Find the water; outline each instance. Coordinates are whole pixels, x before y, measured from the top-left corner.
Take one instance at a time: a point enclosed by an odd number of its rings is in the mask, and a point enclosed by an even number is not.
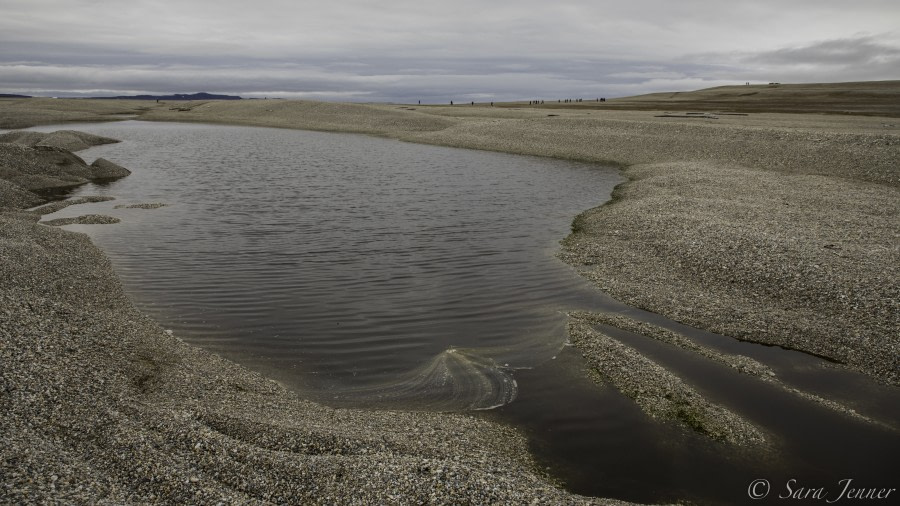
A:
[[[110,184],[80,186],[71,195],[113,195],[116,201],[69,207],[52,217],[97,213],[120,217],[118,225],[66,227],[86,232],[107,252],[135,304],[181,337],[262,372],[309,397],[336,406],[469,411],[526,429],[538,462],[577,493],[652,502],[682,499],[727,504],[748,500],[746,489],[752,479],[766,477],[778,486],[791,477],[834,487],[843,476],[886,485],[900,449],[895,431],[854,421],[696,356],[625,331],[613,335],[671,369],[705,395],[764,427],[775,441],[775,453],[735,450],[649,418],[615,389],[591,382],[580,354],[565,346],[565,312],[578,309],[617,311],[670,328],[724,352],[746,354],[769,365],[791,385],[846,402],[870,416],[897,421],[897,392],[801,353],[735,341],[693,329],[621,304],[598,292],[553,256],[576,213],[603,203],[621,178],[614,169],[585,164],[412,144],[362,136],[257,128],[125,122],[67,127],[125,140],[79,153],[88,160],[102,156],[132,169],[133,175]],[[122,205],[160,202],[168,205],[154,210],[115,208]]]
[[[104,187],[89,185],[75,192],[114,195],[118,200],[90,208],[122,218],[122,225],[106,229],[89,227],[96,241],[109,253],[136,299],[169,328],[203,346],[249,363],[306,394],[332,404],[447,410],[489,408],[513,400],[517,389],[508,371],[537,366],[554,356],[565,342],[564,311],[593,294],[579,278],[552,256],[575,213],[603,202],[621,177],[612,169],[568,162],[549,162],[539,159],[423,146],[366,137],[284,130],[131,123],[90,128],[127,142],[86,151],[87,158],[102,156],[129,165],[135,174]],[[117,205],[157,201],[169,206],[154,210],[114,209]],[[80,215],[89,208],[79,205],[66,211]]]

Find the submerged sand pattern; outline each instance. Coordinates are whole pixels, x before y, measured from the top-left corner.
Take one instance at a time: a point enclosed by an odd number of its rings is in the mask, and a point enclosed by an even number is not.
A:
[[[436,356],[430,361],[415,369],[384,382],[342,391],[340,397],[335,399],[340,405],[357,406],[370,406],[386,405],[403,407],[409,409],[435,411],[461,411],[491,409],[511,402],[517,397],[518,388],[515,380],[492,359],[475,350],[451,348]]]

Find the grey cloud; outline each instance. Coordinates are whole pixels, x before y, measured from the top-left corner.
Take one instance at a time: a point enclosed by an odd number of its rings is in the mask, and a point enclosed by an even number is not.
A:
[[[744,58],[745,62],[782,65],[794,65],[798,64],[807,65],[857,65],[882,64],[892,62],[896,63],[900,62],[900,47],[892,46],[880,42],[874,37],[869,36],[857,38],[849,38],[824,41],[800,47],[787,48],[755,54]]]
[[[38,63],[0,64],[0,71],[5,77],[1,85],[3,92],[15,92],[23,89],[44,90],[42,94],[63,95],[98,95],[93,90],[122,90],[145,92],[179,92],[200,90],[253,96],[273,95],[361,101],[444,102],[451,100],[511,100],[527,98],[553,99],[579,97],[605,97],[626,95],[630,88],[642,93],[651,84],[663,85],[659,78],[666,78],[670,84],[676,84],[679,78],[690,79],[693,86],[704,81],[696,76],[709,72],[709,68],[690,64],[655,64],[649,73],[646,66],[614,61],[578,61],[529,59],[516,62],[479,59],[412,60],[397,58],[368,58],[363,62],[345,61],[337,63],[322,59],[298,63],[246,61],[228,65],[195,64],[137,65],[58,64]]]
[[[826,40],[799,46],[785,47],[768,51],[752,52],[705,53],[687,56],[680,61],[690,61],[708,67],[707,79],[760,82],[841,82],[900,79],[900,43],[887,36],[863,36]]]
[[[114,7],[95,0],[4,0],[4,15],[0,17],[0,92],[65,95],[109,94],[211,91],[252,96],[264,94],[343,100],[400,101],[497,100],[610,96],[696,88],[761,79],[788,81],[879,79],[898,78],[897,28],[887,21],[900,13],[896,1],[869,0],[848,10],[840,0],[759,1],[736,4],[711,0],[635,0],[631,2],[593,2],[586,0],[480,2],[476,0],[457,0],[452,4],[435,0],[400,0],[380,4],[369,1],[257,0],[252,5],[234,0],[192,0],[170,9],[153,0],[133,0]],[[862,30],[883,31],[887,38],[848,36]],[[825,37],[827,42],[797,44]],[[714,46],[718,52],[696,55]]]

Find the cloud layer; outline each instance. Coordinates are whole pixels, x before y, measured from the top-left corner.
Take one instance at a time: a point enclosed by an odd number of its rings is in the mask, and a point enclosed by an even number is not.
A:
[[[854,2],[852,9],[844,2],[821,0],[718,2],[708,0],[607,2],[579,1],[541,2],[533,0],[482,2],[393,1],[388,4],[365,0],[323,1],[258,0],[252,3],[227,0],[186,0],[176,4],[154,0],[1,0],[4,6],[0,22],[0,93],[26,93],[64,96],[205,91],[253,96],[277,96],[333,100],[423,102],[614,96],[750,82],[795,82],[900,79],[900,33],[894,25],[900,17],[900,3],[877,0]]]

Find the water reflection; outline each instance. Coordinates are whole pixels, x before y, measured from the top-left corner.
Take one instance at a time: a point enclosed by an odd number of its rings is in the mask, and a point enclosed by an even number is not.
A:
[[[496,364],[508,369],[532,367],[551,359],[565,342],[564,313],[597,295],[552,255],[576,213],[603,202],[621,178],[614,169],[576,163],[427,146],[364,137],[283,130],[128,122],[123,124],[91,125],[88,130],[125,141],[81,152],[85,158],[103,157],[128,166],[133,175],[108,185],[85,185],[72,193],[116,195],[117,201],[68,209],[64,213],[112,214],[124,222],[114,230],[93,228],[88,231],[111,256],[130,291],[144,309],[185,338],[261,370],[311,397],[330,403],[443,410],[483,408],[508,402],[515,396],[514,382]],[[170,205],[152,211],[119,209],[114,206],[158,201]]]

